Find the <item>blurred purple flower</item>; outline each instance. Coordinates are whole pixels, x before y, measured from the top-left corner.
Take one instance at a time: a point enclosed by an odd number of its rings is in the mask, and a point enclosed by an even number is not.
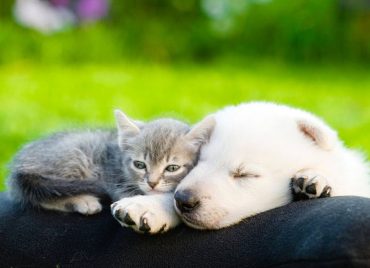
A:
[[[106,16],[108,13],[109,5],[107,0],[81,0],[77,2],[76,9],[77,16],[82,20],[96,20]],[[64,1],[62,0],[57,0],[60,1]]]
[[[51,0],[50,2],[53,6],[60,7],[68,7],[70,3],[70,1],[68,0]]]
[[[56,7],[62,7],[72,9],[77,16],[78,16],[80,20],[84,21],[85,20],[96,20],[106,16],[108,14],[109,6],[108,0],[50,0],[51,4]]]

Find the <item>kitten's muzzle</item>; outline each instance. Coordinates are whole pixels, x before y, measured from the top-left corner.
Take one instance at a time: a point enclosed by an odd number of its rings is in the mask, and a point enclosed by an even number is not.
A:
[[[147,182],[149,186],[153,189],[158,185],[159,181],[149,181]]]
[[[196,208],[198,208],[200,204],[200,200],[195,196],[195,194],[188,190],[184,190],[182,191],[177,191],[174,196],[176,204],[177,209],[182,213],[189,213],[193,212]]]

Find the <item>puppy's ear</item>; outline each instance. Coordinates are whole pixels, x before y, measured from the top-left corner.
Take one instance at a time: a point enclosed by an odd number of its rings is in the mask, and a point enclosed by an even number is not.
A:
[[[313,118],[307,118],[303,119],[297,119],[297,123],[299,131],[312,141],[318,146],[323,149],[329,151],[333,148],[338,141],[337,133],[332,129],[320,120]]]
[[[210,138],[216,123],[214,116],[208,116],[200,122],[193,126],[191,130],[184,137],[194,145],[198,147],[208,142]]]
[[[114,112],[116,120],[116,123],[118,131],[118,138],[119,144],[121,147],[124,143],[124,142],[127,137],[134,136],[140,133],[140,128],[131,120],[121,111],[119,110],[115,110]]]

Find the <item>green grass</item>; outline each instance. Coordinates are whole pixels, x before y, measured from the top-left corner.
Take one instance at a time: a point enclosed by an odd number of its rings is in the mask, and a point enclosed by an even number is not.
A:
[[[149,119],[161,116],[174,116],[194,123],[207,114],[225,105],[254,100],[267,100],[286,103],[307,109],[321,116],[331,125],[338,130],[340,135],[348,145],[361,149],[370,155],[370,141],[368,137],[370,129],[370,77],[367,70],[359,67],[345,68],[331,66],[321,67],[310,67],[290,66],[268,62],[253,62],[234,65],[224,63],[202,66],[190,65],[168,66],[161,65],[127,64],[114,65],[50,66],[27,63],[9,64],[0,67],[0,135],[1,139],[0,172],[0,189],[5,189],[6,167],[12,156],[24,143],[51,132],[69,128],[114,125],[112,109],[119,107],[132,117],[140,119]]]

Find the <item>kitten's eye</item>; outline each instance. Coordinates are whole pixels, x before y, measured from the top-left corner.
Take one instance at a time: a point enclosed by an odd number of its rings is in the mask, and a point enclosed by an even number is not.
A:
[[[173,172],[177,171],[180,167],[181,166],[175,165],[169,165],[164,169],[169,172]]]
[[[134,166],[138,169],[144,169],[146,168],[146,164],[144,162],[140,161],[133,161]]]

